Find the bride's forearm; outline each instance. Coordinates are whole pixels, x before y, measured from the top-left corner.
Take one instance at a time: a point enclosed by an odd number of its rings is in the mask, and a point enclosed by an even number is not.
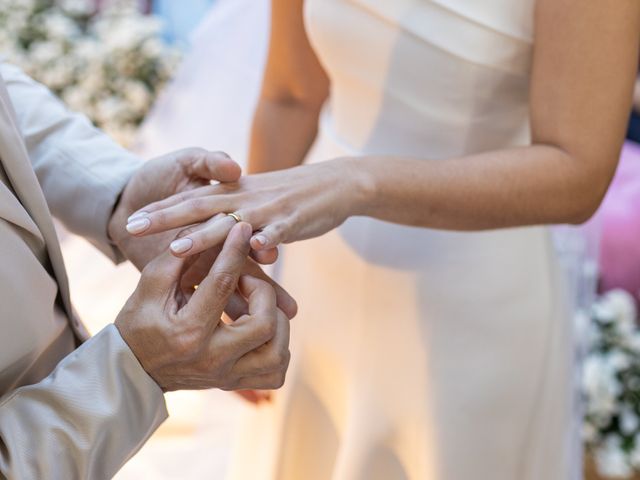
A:
[[[144,207],[147,229],[135,235],[148,235],[209,220],[200,226],[192,228],[180,241],[189,240],[188,248],[173,252],[180,256],[191,255],[219,245],[228,232],[229,218],[219,213],[233,212],[254,227],[255,234],[250,243],[255,251],[271,249],[282,243],[290,243],[320,236],[339,226],[350,216],[367,216],[400,224],[437,229],[469,231],[557,223],[581,223],[597,209],[614,172],[619,148],[611,149],[608,155],[595,154],[571,155],[559,147],[537,145],[442,160],[427,160],[393,157],[359,157],[341,158],[259,175],[250,175],[233,184],[210,185]]]
[[[455,230],[479,230],[541,224],[568,223],[583,223],[594,213],[603,198],[612,176],[611,162],[584,162],[553,146],[536,145],[438,161],[385,157],[372,157],[350,160],[357,172],[355,179],[359,192],[366,192],[366,201],[354,202],[353,215],[364,215],[396,223],[432,228]],[[603,165],[599,169],[588,165]]]
[[[273,100],[262,98],[256,110],[251,136],[251,143],[248,169],[249,173],[260,173],[288,168],[301,164],[316,136],[319,111],[319,107],[313,108],[295,101],[287,101]]]
[[[260,99],[254,119],[249,166],[250,173],[259,173],[287,168],[298,165],[302,162],[316,135],[319,112],[329,92],[329,81],[307,38],[303,18],[303,0],[272,2],[271,17],[271,37],[269,43],[269,52]]]

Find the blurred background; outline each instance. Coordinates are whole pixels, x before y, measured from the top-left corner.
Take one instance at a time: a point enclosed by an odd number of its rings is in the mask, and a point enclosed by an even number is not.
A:
[[[196,145],[215,150],[225,150],[242,165],[246,163],[249,128],[264,66],[269,24],[269,0],[0,0],[0,54],[52,89],[72,109],[81,111],[120,143],[147,159],[179,148]],[[579,382],[582,393],[580,408],[585,414],[584,428],[588,478],[637,478],[640,471],[640,336],[637,317],[640,283],[640,145],[640,87],[636,89],[628,136],[614,183],[600,211],[588,225],[579,229],[555,228],[557,248],[567,272],[577,309],[578,343],[575,351],[581,365]],[[250,408],[231,394],[213,391],[176,393],[167,396],[171,417],[140,452],[116,478],[190,479],[223,478],[242,409]],[[93,334],[112,321],[137,283],[138,272],[128,264],[115,267],[84,241],[60,229],[76,308]]]

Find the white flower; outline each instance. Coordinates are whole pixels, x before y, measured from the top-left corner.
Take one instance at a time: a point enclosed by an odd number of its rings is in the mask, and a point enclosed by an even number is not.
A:
[[[82,77],[80,80],[80,87],[93,94],[97,94],[105,90],[107,81],[102,65],[90,64],[84,72]]]
[[[630,463],[621,447],[621,438],[612,434],[607,436],[601,447],[595,450],[595,458],[599,472],[606,477],[623,479],[630,478],[633,473]]]
[[[63,56],[57,61],[42,65],[41,73],[38,76],[40,81],[44,82],[49,88],[60,91],[65,87],[76,82],[76,71],[77,65],[74,58],[71,56]]]
[[[632,296],[624,290],[620,289],[610,291],[606,293],[606,301],[612,305],[615,310],[624,321],[629,322],[635,322],[637,314],[635,302]]]
[[[104,42],[107,48],[114,50],[130,50],[132,46],[140,45],[145,39],[157,36],[160,32],[162,28],[162,22],[156,18],[137,15],[117,15],[113,16],[106,16],[94,24],[93,29],[98,38]]]
[[[622,433],[628,436],[632,435],[636,433],[640,424],[640,420],[632,407],[628,405],[624,405],[621,409],[619,417],[620,424],[620,428]]]
[[[583,377],[585,393],[587,397],[587,415],[594,418],[599,426],[606,426],[617,410],[617,398],[621,391],[621,386],[615,375],[615,371],[611,363],[601,356],[597,355],[592,355],[586,359],[584,367]]]
[[[615,322],[617,313],[615,310],[615,306],[608,302],[607,303],[605,297],[594,304],[593,309],[593,315],[600,323],[605,324],[610,324]]]
[[[612,290],[606,294],[595,304],[593,309],[595,318],[603,324],[614,324],[619,333],[623,335],[631,334],[636,328],[636,323],[637,313],[633,297],[624,290]]]
[[[96,111],[95,113],[97,121],[106,124],[113,122],[113,121],[124,120],[127,116],[128,109],[126,103],[120,98],[116,96],[111,96],[99,100],[96,104]]]
[[[128,103],[131,110],[137,113],[143,113],[147,111],[152,101],[151,95],[146,85],[139,81],[126,81],[122,86],[122,92],[124,95],[125,99]]]
[[[160,89],[174,71],[179,55],[160,40],[161,23],[157,18],[140,14],[138,0],[102,0],[103,11],[95,13],[95,0],[59,0],[48,2],[37,0],[0,0],[0,51],[10,61],[23,68],[25,72],[54,90],[73,109],[88,115],[99,127],[103,127],[121,143],[130,144],[134,139],[137,126],[147,113]]]
[[[80,60],[95,63],[102,63],[104,51],[102,44],[91,37],[83,37],[74,43],[73,54]]]
[[[143,42],[142,47],[142,52],[146,57],[162,59],[164,54],[166,54],[166,48],[162,42],[156,37],[150,37]]]
[[[629,455],[629,459],[632,466],[640,471],[640,433],[634,436],[634,446],[632,450]]]
[[[61,12],[52,12],[54,13],[47,14],[43,16],[43,27],[50,38],[67,40],[74,36],[80,35],[80,31],[78,25],[70,18],[66,16]]]
[[[88,16],[96,10],[96,4],[95,0],[58,0],[58,4],[64,11],[73,16]]]
[[[62,43],[51,41],[47,41],[43,42],[38,42],[33,44],[30,50],[30,57],[32,61],[42,65],[45,65],[55,61],[61,59],[64,53],[64,47]]]
[[[91,97],[88,90],[79,86],[75,85],[64,90],[62,97],[64,101],[72,110],[84,112],[86,113],[91,107]]]
[[[615,349],[603,356],[605,361],[613,372],[618,373],[622,371],[627,370],[630,366],[632,360],[628,354],[623,351],[619,349]]]

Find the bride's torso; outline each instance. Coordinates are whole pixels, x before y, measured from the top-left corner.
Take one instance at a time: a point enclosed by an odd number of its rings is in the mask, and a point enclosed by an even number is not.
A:
[[[331,97],[323,119],[323,129],[346,149],[353,152],[420,156],[435,159],[523,144],[529,142],[528,105],[529,76],[532,54],[534,0],[355,0],[306,0],[305,21],[310,40],[331,80]]]

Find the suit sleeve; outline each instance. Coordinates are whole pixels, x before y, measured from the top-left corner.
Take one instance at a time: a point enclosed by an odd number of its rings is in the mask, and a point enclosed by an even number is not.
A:
[[[39,383],[19,388],[0,400],[0,477],[23,479],[55,478],[60,479],[110,479],[140,447],[167,416],[163,395],[156,383],[147,375],[114,326],[110,325],[65,358],[49,376]]]
[[[111,244],[107,236],[107,224],[119,196],[131,176],[141,165],[140,159],[118,145],[105,134],[94,127],[85,116],[70,112],[52,92],[26,75],[18,67],[2,62],[0,66],[0,73],[5,81],[30,158],[52,214],[57,218],[71,231],[86,238],[114,261],[122,260],[120,254]]]

